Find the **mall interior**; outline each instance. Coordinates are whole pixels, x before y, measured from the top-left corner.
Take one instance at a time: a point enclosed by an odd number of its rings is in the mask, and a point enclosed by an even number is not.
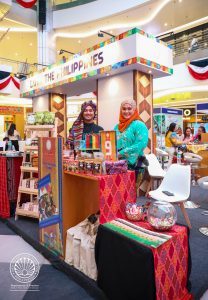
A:
[[[0,0],[0,300],[64,299],[77,300],[91,299],[128,300],[208,300],[208,57],[208,0]]]

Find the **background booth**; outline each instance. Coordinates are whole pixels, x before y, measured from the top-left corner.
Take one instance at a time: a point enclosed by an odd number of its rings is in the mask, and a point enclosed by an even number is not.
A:
[[[178,128],[182,128],[181,129],[183,133],[183,110],[168,108],[160,107],[162,108],[155,108],[153,112],[154,126],[154,133],[156,134],[157,138],[157,147],[161,148],[166,146],[165,145],[165,135],[168,129],[169,125],[173,122],[177,124]]]

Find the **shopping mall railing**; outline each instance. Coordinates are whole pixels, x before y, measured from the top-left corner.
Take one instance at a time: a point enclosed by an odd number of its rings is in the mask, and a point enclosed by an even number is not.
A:
[[[173,53],[174,57],[182,56],[183,55],[190,54],[195,52],[204,50],[208,50],[208,23],[206,23],[179,33],[174,34],[173,32],[165,36],[160,36],[159,38],[173,47]]]
[[[19,75],[19,77],[24,77],[28,75],[33,72],[37,71],[38,67],[38,64],[34,63],[35,64],[32,64],[25,62],[18,61],[1,57],[0,58],[0,65],[10,66],[12,70],[11,72],[17,75]]]

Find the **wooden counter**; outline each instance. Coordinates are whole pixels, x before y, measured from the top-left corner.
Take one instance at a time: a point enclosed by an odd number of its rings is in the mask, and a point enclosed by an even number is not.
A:
[[[89,215],[98,211],[99,209],[99,179],[94,176],[88,176],[83,174],[79,174],[67,172],[64,172],[63,177],[63,200],[62,205],[63,227],[63,240],[64,252],[65,254],[66,233],[69,228],[74,226],[85,219]]]
[[[69,228],[74,226],[85,219],[91,214],[95,213],[100,210],[100,223],[104,223],[118,217],[122,217],[125,212],[125,202],[134,202],[136,199],[135,176],[134,172],[128,171],[127,173],[111,175],[91,175],[69,172],[65,171],[63,174],[63,194],[62,207],[63,241],[64,252],[65,254],[66,233]]]

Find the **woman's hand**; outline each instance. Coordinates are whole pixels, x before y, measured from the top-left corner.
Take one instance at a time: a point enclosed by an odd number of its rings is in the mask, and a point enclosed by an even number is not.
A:
[[[118,154],[118,159],[121,159],[122,157],[122,156],[119,152]]]

